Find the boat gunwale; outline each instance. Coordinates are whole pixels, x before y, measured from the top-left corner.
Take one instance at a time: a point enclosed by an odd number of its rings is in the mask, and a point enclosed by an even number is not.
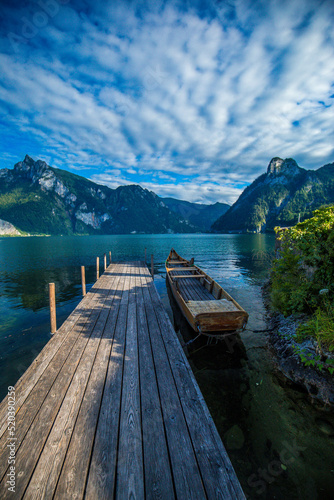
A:
[[[202,319],[211,318],[216,319],[236,316],[243,316],[242,326],[238,326],[233,330],[226,330],[226,332],[237,331],[243,330],[248,320],[249,315],[240,305],[237,301],[226,292],[223,287],[200,268],[179,256],[175,250],[172,248],[165,262],[166,272],[174,297],[179,305],[189,323],[195,331],[200,331],[200,320]],[[172,251],[180,259],[180,267],[178,268],[173,267],[174,272],[182,269],[186,270],[188,266],[197,269],[193,271],[199,272],[205,276],[200,278],[203,282],[199,282],[207,289],[204,284],[205,280],[210,286],[212,291],[215,285],[218,290],[221,290],[220,298],[215,297],[213,293],[208,290],[213,297],[213,301],[219,301],[222,299],[230,300],[238,310],[236,311],[208,311],[198,312],[195,316],[190,310],[186,301],[178,289],[177,281],[173,280],[173,276],[170,269],[168,267],[168,263],[171,259]],[[177,259],[173,259],[173,266],[175,261]],[[203,301],[198,301],[205,303],[204,299]]]

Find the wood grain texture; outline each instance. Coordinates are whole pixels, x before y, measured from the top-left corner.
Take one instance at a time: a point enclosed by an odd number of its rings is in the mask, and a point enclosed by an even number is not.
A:
[[[40,456],[36,467],[25,494],[25,498],[30,499],[49,498],[53,496],[68,447],[72,432],[76,423],[78,414],[91,371],[93,362],[98,363],[98,354],[95,359],[87,347],[62,404],[46,443]],[[109,299],[104,305],[105,310],[110,307],[108,321],[105,323],[103,335],[99,348],[99,354],[103,349],[107,357],[110,350],[112,341],[112,337],[116,321],[120,298],[120,294],[123,284],[118,276]],[[103,377],[102,370],[99,376]],[[104,318],[100,318],[102,322]]]
[[[171,467],[164,425],[160,398],[156,376],[156,368],[154,363],[149,333],[149,324],[155,319],[151,316],[146,314],[143,290],[147,285],[144,276],[139,276],[136,281],[137,293],[137,313],[138,335],[140,378],[143,444],[144,460],[145,490],[147,500],[171,500],[175,498],[173,484]]]
[[[187,271],[181,257],[172,249],[166,261],[166,268],[167,276],[173,295],[181,310],[190,325],[196,332],[203,333],[217,334],[228,331],[241,331],[245,326],[248,319],[248,315],[238,303],[217,283],[205,273],[197,266],[191,266],[196,269],[193,271]],[[229,303],[229,309],[222,308],[220,302],[224,301]],[[179,259],[179,265],[176,267],[169,267],[171,262],[175,265],[175,258]],[[196,312],[189,305],[189,301],[196,302]],[[217,303],[216,307],[216,311],[213,310],[213,303]]]
[[[66,452],[66,456],[58,482],[54,498],[71,498],[75,497],[82,498],[84,494],[85,485],[89,467],[91,455],[103,391],[104,390],[105,380],[118,312],[120,297],[117,289],[112,297],[108,297],[101,314],[101,321],[97,328],[97,336],[100,340],[99,343],[91,341],[91,350],[97,347],[95,358],[92,356],[92,366],[85,392],[81,402],[80,410],[73,429],[70,443]]]
[[[96,300],[98,291],[96,283],[90,291],[74,310],[62,326],[58,330],[27,369],[15,385],[16,391],[16,400],[17,408],[21,408],[26,398],[50,362],[53,357],[58,351],[69,335],[71,335],[74,327],[80,318],[81,322],[83,315],[91,306],[92,302]],[[7,429],[7,402],[5,398],[0,405],[0,438]]]
[[[111,264],[65,323],[61,327],[17,384],[17,395],[22,404],[17,413],[17,477],[15,499],[73,498],[80,499],[199,499],[245,499],[240,485],[188,363],[157,292],[148,268],[143,262]],[[0,487],[0,498],[14,498],[5,485],[7,468],[6,431],[0,439],[0,469],[2,476]],[[7,401],[1,404],[2,412]]]
[[[143,446],[142,439],[140,395],[137,326],[136,301],[135,267],[129,264],[130,278],[130,287],[128,308],[126,330],[126,339],[124,365],[122,399],[121,405],[119,445],[117,464],[116,490],[115,499],[131,498],[132,500],[144,498]]]
[[[175,383],[169,362],[162,340],[159,324],[156,320],[155,309],[155,305],[151,302],[149,288],[153,283],[149,277],[146,282],[147,286],[143,288],[145,306],[147,317],[151,318],[148,325],[154,360],[165,428],[169,450],[175,488],[177,498],[202,499],[206,498],[206,494],[204,489],[200,472],[197,463],[192,444]]]
[[[90,468],[86,488],[86,498],[108,499],[113,497],[115,488],[116,467],[117,461],[117,450],[119,434],[119,426],[123,371],[126,327],[128,304],[130,285],[130,278],[127,274],[123,281],[123,291],[115,331],[114,340],[110,357],[106,380],[95,438]]]
[[[103,319],[99,317],[104,311],[103,306],[110,290],[106,288],[101,291],[99,300],[96,305],[96,313],[92,322],[87,324],[87,328],[83,329],[75,345],[68,355],[64,348],[61,352],[62,356],[56,356],[27,399],[25,406],[28,411],[24,413],[25,419],[17,418],[17,433],[19,437],[16,455],[16,468],[18,472],[16,484],[16,495],[20,498],[23,494],[45,443],[76,370],[81,361],[87,345],[89,350],[88,357],[93,361],[102,331]],[[7,498],[8,491],[5,484],[6,475],[0,485],[0,498]],[[18,413],[17,417],[22,417],[23,413]],[[21,437],[24,428],[25,436]],[[27,430],[27,421],[29,425]],[[1,459],[0,466],[3,463]]]
[[[32,373],[33,381],[27,380],[27,385],[30,390],[16,415],[16,433],[17,443],[16,450],[18,450],[38,412],[42,406],[47,406],[49,400],[51,403],[52,409],[56,408],[53,398],[55,393],[52,389],[55,382],[57,382],[57,404],[62,404],[59,399],[59,395],[66,391],[71,378],[89,337],[93,330],[95,324],[99,317],[105,298],[105,291],[109,288],[104,288],[112,285],[113,280],[100,282],[101,288],[94,289],[94,298],[93,302],[88,302],[90,308],[83,311],[70,333],[50,361],[37,381]],[[0,480],[4,477],[8,465],[4,459],[7,454],[7,436],[5,432],[0,440]],[[64,385],[58,381],[59,376],[63,379],[62,371],[65,364],[67,371]],[[45,423],[43,420],[43,428]],[[71,328],[71,321],[69,325]]]
[[[209,498],[239,499],[245,500],[244,495],[229,458],[211,418],[194,376],[190,368],[180,344],[171,327],[170,321],[153,284],[148,279],[148,288],[160,328],[164,333],[162,339],[169,358],[179,396],[187,422],[192,441],[207,493]]]

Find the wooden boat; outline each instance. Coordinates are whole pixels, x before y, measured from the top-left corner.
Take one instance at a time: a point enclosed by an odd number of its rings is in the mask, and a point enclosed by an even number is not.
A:
[[[194,265],[194,258],[189,261],[180,257],[174,249],[172,249],[166,261],[166,268],[167,276],[173,295],[186,319],[191,326],[196,332],[215,336],[225,332],[240,331],[244,329],[248,319],[248,313],[216,282],[198,267]]]

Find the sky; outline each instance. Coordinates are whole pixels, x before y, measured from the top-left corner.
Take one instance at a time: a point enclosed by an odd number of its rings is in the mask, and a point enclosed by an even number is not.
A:
[[[158,194],[201,203],[234,202],[245,187],[265,171],[272,157],[294,158],[301,167],[313,169],[334,161],[334,2],[318,0],[150,0],[144,1],[116,0],[0,0],[0,168],[11,168],[27,154],[36,159],[42,159],[52,166],[68,170],[110,187],[136,183]]]

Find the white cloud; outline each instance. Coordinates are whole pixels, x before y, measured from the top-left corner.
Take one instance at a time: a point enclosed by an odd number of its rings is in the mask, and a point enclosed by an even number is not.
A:
[[[114,186],[133,182],[138,171],[138,181],[159,193],[178,194],[192,201],[234,201],[242,186],[262,173],[273,156],[294,157],[302,167],[314,168],[333,160],[333,115],[334,53],[333,26],[334,8],[330,2],[319,4],[315,0],[265,1],[236,0],[228,3],[208,1],[211,9],[216,9],[216,18],[200,15],[194,7],[181,11],[177,2],[141,4],[141,17],[136,15],[135,4],[122,2],[109,5],[97,1],[91,13],[68,6],[27,44],[22,43],[18,53],[12,54],[10,44],[0,57],[1,77],[0,99],[11,130],[23,134],[41,148],[40,156],[52,158],[58,166],[80,170],[91,169],[91,179]],[[118,174],[107,172],[112,166]],[[31,20],[34,12],[31,5],[29,13]]]

